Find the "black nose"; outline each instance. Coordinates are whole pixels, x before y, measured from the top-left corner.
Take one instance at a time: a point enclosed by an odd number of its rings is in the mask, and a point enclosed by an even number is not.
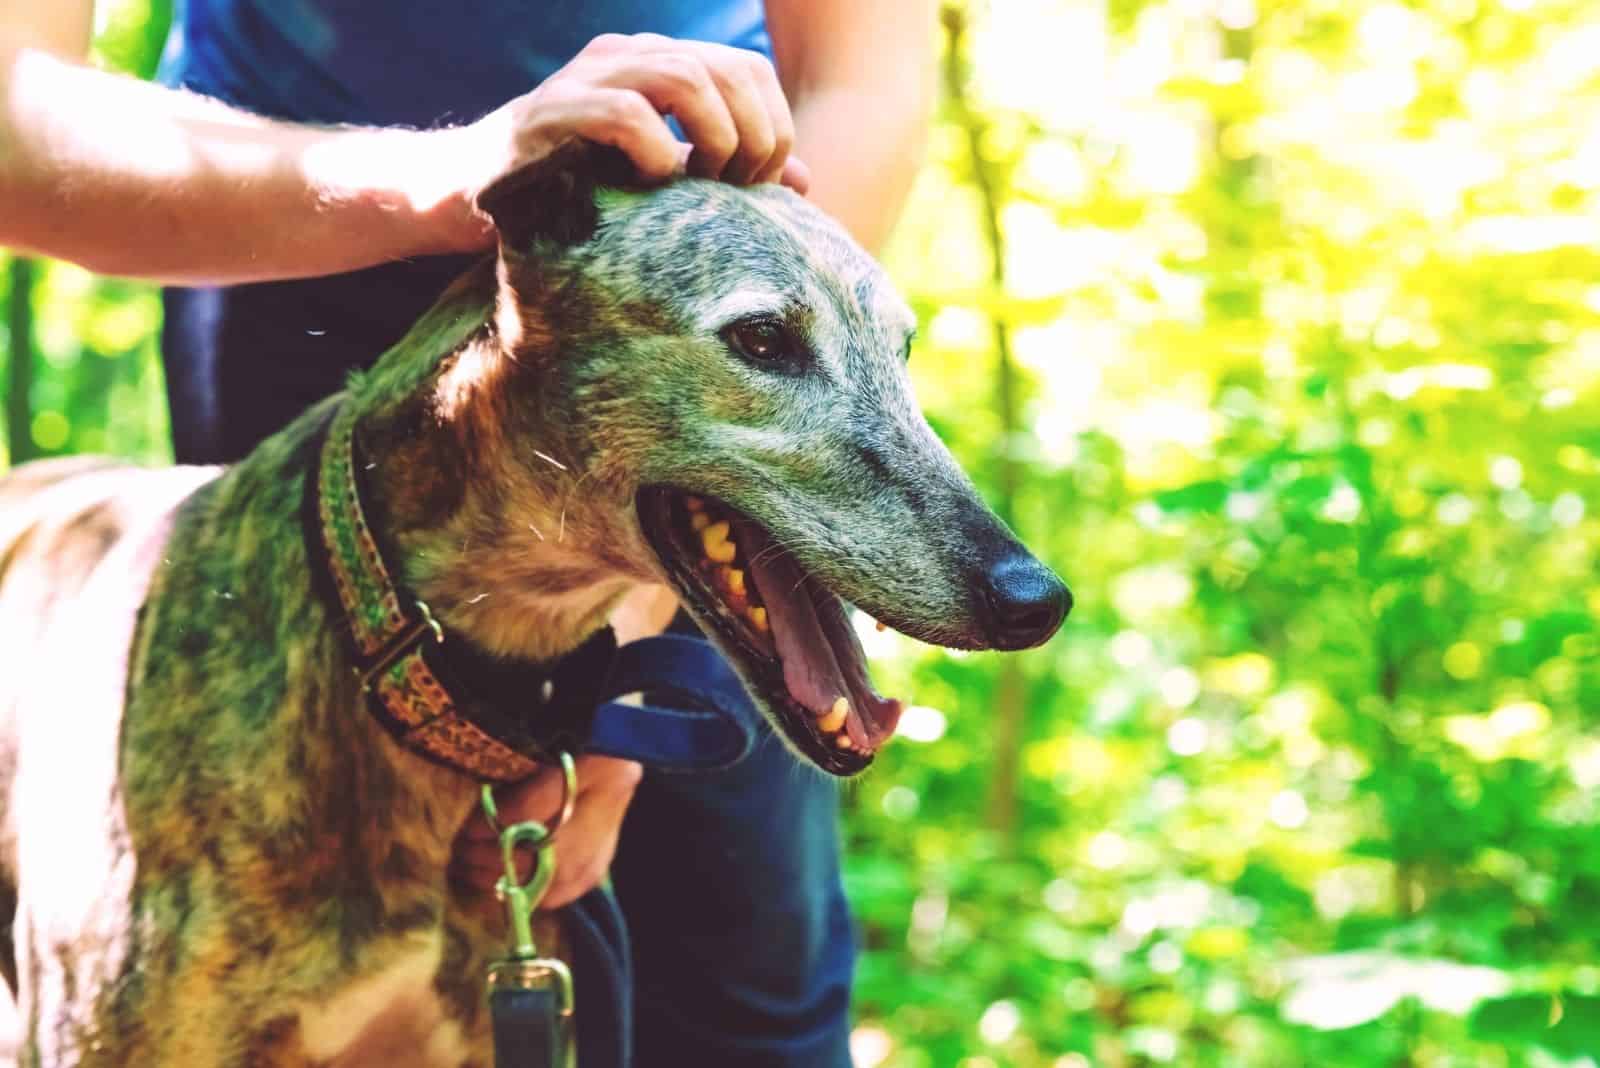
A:
[[[981,617],[992,646],[1001,650],[1021,650],[1042,644],[1054,634],[1071,609],[1073,601],[1070,591],[1054,573],[1018,546],[989,567],[982,580]]]

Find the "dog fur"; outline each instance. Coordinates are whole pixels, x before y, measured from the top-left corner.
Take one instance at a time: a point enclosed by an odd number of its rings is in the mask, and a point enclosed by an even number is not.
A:
[[[31,1066],[405,1064],[486,1067],[492,1063],[482,985],[485,967],[505,946],[500,905],[444,878],[452,840],[476,802],[477,784],[401,749],[364,709],[331,609],[314,591],[299,516],[313,433],[331,404],[355,404],[373,492],[373,521],[397,548],[405,579],[448,627],[501,654],[547,659],[579,645],[634,583],[660,581],[663,567],[641,533],[634,497],[644,484],[669,484],[716,496],[758,519],[830,589],[905,632],[946,645],[985,646],[970,576],[994,544],[1014,545],[915,409],[904,360],[914,320],[876,265],[834,224],[788,191],[683,180],[651,193],[595,187],[587,151],[564,152],[521,187],[484,199],[502,230],[502,252],[460,280],[374,368],[228,469],[136,470],[92,459],[25,465],[0,487],[0,902],[11,937],[0,949],[20,1023],[19,1063]],[[782,318],[806,339],[815,361],[805,374],[774,374],[731,356],[718,331],[756,313]]]

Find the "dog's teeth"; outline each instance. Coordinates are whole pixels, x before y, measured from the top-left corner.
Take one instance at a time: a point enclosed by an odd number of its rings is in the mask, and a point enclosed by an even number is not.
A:
[[[830,710],[818,718],[817,724],[822,733],[832,733],[840,729],[845,723],[848,717],[850,707],[848,701],[845,697],[841,696],[835,700]]]
[[[702,511],[692,512],[689,520],[691,528],[697,532],[702,532],[711,522],[710,517]]]
[[[847,750],[853,748],[853,743],[850,737],[847,733],[841,733],[835,737],[835,743],[838,748]]]
[[[769,626],[766,607],[762,606],[750,606],[747,610],[747,617],[757,630],[763,633],[768,632]]]
[[[734,595],[744,595],[746,591],[745,574],[741,569],[725,568],[722,573],[728,591]]]
[[[737,545],[729,539],[732,524],[724,520],[710,525],[700,532],[705,555],[714,562],[724,564],[731,563],[737,555]]]

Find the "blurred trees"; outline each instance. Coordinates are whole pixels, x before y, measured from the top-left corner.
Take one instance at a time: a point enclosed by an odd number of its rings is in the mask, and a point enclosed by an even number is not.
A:
[[[946,96],[925,172],[887,260],[923,319],[913,366],[929,417],[1015,527],[1072,582],[1079,607],[1050,647],[1009,659],[929,650],[892,634],[864,633],[885,691],[915,695],[899,740],[849,796],[849,883],[862,930],[856,1054],[862,1066],[1594,1066],[1600,1056],[1600,568],[1600,11],[1579,0],[1372,2],[994,0],[947,11]],[[151,291],[51,264],[39,266],[24,308],[33,316],[27,448],[166,454],[153,339],[160,308]],[[147,70],[162,13],[130,0],[104,26],[123,68]]]
[[[861,995],[863,1061],[901,1065],[1592,1064],[1600,1049],[1594,896],[1600,659],[1595,404],[1600,375],[1600,20],[1580,4],[997,3],[964,9],[966,80],[948,100],[915,206],[889,258],[927,321],[914,366],[935,422],[996,497],[1014,477],[1016,525],[1074,584],[1079,609],[1051,647],[1016,659],[1032,696],[1019,751],[1020,849],[976,828],[1008,759],[999,663],[889,641],[898,677],[931,708],[908,726],[936,740],[899,745],[854,796],[852,888],[868,937]],[[991,370],[1003,325],[1024,380],[1012,402]]]
[[[0,251],[6,324],[0,354],[5,360],[5,460],[14,463],[38,457],[75,452],[109,452],[153,461],[170,460],[159,364],[160,297],[152,287],[92,276],[70,265],[39,263]],[[172,0],[101,0],[97,8],[93,61],[106,68],[148,78],[155,71],[172,13]]]

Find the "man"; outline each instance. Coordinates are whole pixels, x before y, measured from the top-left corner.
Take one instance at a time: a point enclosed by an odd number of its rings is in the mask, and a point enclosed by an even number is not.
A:
[[[168,290],[165,348],[176,455],[184,462],[231,461],[383,352],[493,234],[472,206],[476,191],[574,135],[619,146],[653,180],[681,171],[738,182],[784,181],[841,219],[869,249],[884,239],[918,161],[931,83],[931,0],[733,0],[724,3],[358,4],[345,0],[191,0],[181,5],[163,66],[163,80],[194,92],[120,79],[83,67],[94,0],[0,0],[0,245],[72,260],[94,270],[184,285]],[[850,941],[837,870],[837,799],[830,782],[793,773],[772,738],[740,765],[713,775],[644,776],[636,764],[595,756],[581,758],[578,810],[559,840],[558,876],[545,905],[556,908],[592,891],[612,865],[635,948],[639,1064],[845,1065]],[[486,826],[471,822],[457,840],[454,877],[491,885],[499,855]],[[619,614],[619,631],[633,636],[661,629],[673,610],[665,591],[640,591]],[[548,776],[512,790],[501,805],[512,816],[548,817],[559,789]]]

